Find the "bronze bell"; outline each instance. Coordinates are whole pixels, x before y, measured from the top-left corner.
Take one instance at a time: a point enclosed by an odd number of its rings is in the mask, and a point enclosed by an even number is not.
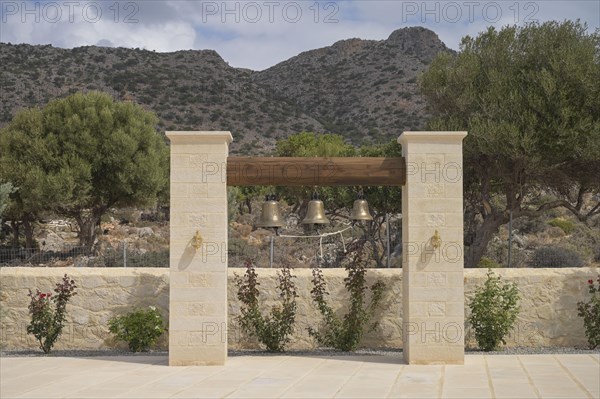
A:
[[[354,201],[353,208],[350,217],[351,220],[358,221],[371,221],[374,219],[371,215],[369,210],[368,203],[365,199],[359,198]]]
[[[261,217],[256,225],[257,227],[276,228],[284,227],[284,223],[281,216],[279,212],[278,203],[276,199],[275,195],[267,195],[263,204]]]
[[[312,200],[308,203],[307,212],[305,217],[302,222],[302,224],[329,224],[329,221],[325,215],[325,211],[323,202],[319,199],[317,194],[313,194]]]

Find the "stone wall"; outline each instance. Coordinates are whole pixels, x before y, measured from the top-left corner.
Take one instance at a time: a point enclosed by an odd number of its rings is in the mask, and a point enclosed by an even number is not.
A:
[[[68,305],[68,323],[55,349],[89,349],[126,348],[125,344],[115,342],[107,329],[107,321],[112,315],[124,313],[136,307],[156,306],[168,317],[169,270],[148,268],[4,268],[0,269],[0,344],[6,350],[38,348],[33,338],[25,333],[29,318],[27,309],[29,288],[49,292],[65,273],[74,278],[78,286],[78,293]],[[515,329],[507,341],[507,346],[586,346],[582,320],[577,316],[576,303],[587,294],[587,280],[598,275],[598,270],[590,268],[566,268],[562,269],[495,269],[507,280],[516,282],[521,292],[521,312]],[[379,327],[365,336],[363,347],[402,348],[401,332],[402,274],[401,269],[370,269],[368,273],[369,285],[379,278],[387,284],[383,308],[377,316]],[[310,269],[295,269],[298,292],[297,332],[289,349],[309,349],[315,347],[306,330],[308,326],[318,327],[320,318],[310,299]],[[257,345],[241,335],[233,318],[240,312],[232,273],[242,274],[244,269],[230,269],[228,289],[230,330],[229,348],[253,348]],[[325,269],[324,273],[335,309],[341,310],[348,301],[343,285],[344,269]],[[276,269],[258,269],[261,293],[265,308],[276,303]],[[482,284],[487,270],[465,269],[466,302],[468,303],[476,286]],[[445,334],[444,325],[429,334]],[[169,343],[164,336],[158,345],[164,349]],[[467,340],[473,345],[471,334],[467,329]]]
[[[115,342],[108,330],[108,321],[113,315],[125,313],[135,307],[157,306],[166,317],[169,304],[169,270],[162,268],[78,268],[71,267],[43,268],[17,267],[17,268],[0,268],[0,344],[5,349],[38,348],[37,344],[33,336],[26,333],[26,327],[29,321],[28,308],[29,301],[28,290],[38,289],[43,292],[51,292],[65,273],[75,280],[77,287],[77,293],[67,305],[67,324],[62,335],[55,345],[55,349],[103,349],[115,347],[127,348],[126,344]],[[161,346],[166,347],[166,339],[161,337]]]

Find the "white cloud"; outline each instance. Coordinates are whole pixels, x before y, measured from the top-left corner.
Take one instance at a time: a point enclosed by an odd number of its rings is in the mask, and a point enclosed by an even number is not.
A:
[[[152,49],[158,51],[171,51],[193,48],[196,37],[196,30],[192,23],[175,19],[167,19],[149,18],[149,22],[135,21],[138,15],[131,13],[131,9],[122,8],[118,10],[109,8],[113,4],[103,4],[104,8],[100,9],[91,7],[85,8],[85,3],[72,2],[81,6],[62,7],[62,18],[55,18],[56,13],[50,14],[50,9],[39,8],[37,15],[32,13],[27,14],[22,8],[12,15],[2,14],[1,40],[5,42],[39,44],[52,44],[56,46],[67,48],[111,42],[114,46]],[[35,11],[33,7],[28,11]],[[5,7],[6,1],[1,6]]]
[[[263,69],[304,51],[330,45],[336,41],[354,37],[378,40],[386,39],[393,30],[408,26],[423,26],[433,30],[447,46],[457,49],[461,36],[475,35],[491,24],[500,27],[508,24],[523,23],[526,17],[542,21],[580,18],[592,28],[600,26],[600,3],[593,1],[540,1],[536,2],[488,1],[477,2],[447,1],[354,1],[334,2],[262,1],[149,1],[97,2],[89,1],[73,2],[1,2],[0,17],[0,41],[16,43],[51,44],[61,47],[71,47],[111,43],[115,46],[144,48],[159,51],[174,51],[184,49],[214,49],[233,66]]]

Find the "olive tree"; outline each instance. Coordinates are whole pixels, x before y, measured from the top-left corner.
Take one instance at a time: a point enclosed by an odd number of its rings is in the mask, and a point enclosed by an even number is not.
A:
[[[136,104],[125,102],[114,102],[110,96],[99,92],[92,92],[87,94],[74,94],[65,98],[52,101],[42,109],[31,109],[20,112],[0,133],[0,170],[2,178],[19,188],[11,195],[12,218],[34,220],[41,212],[50,211],[74,219],[78,225],[80,244],[89,248],[93,245],[101,217],[110,207],[137,206],[149,205],[156,201],[158,195],[165,190],[168,182],[168,153],[166,144],[156,130],[157,117]]]
[[[373,221],[363,226],[373,251],[373,258],[379,267],[383,267],[384,253],[379,250],[379,245],[383,245],[382,228],[387,213],[401,213],[401,187],[377,186],[353,187],[334,186],[336,187],[320,187],[316,189],[326,205],[329,216],[347,218],[349,206],[351,207],[359,191],[362,191],[369,204],[369,208],[373,217]],[[401,157],[401,146],[395,141],[386,144],[368,145],[357,148],[346,142],[342,136],[331,134],[320,135],[309,132],[303,132],[291,136],[277,143],[276,154],[283,157],[349,157],[353,156],[374,157]],[[279,187],[279,193],[290,202],[294,204],[294,211],[304,212],[311,197],[314,187]]]
[[[586,26],[576,22],[532,24],[521,27],[509,26],[498,31],[493,27],[473,38],[463,37],[458,54],[441,53],[421,77],[421,87],[433,114],[428,128],[439,130],[467,130],[469,134],[464,143],[466,230],[472,233],[473,239],[466,255],[466,265],[476,266],[493,234],[508,221],[512,212],[513,218],[539,215],[552,208],[566,207],[583,222],[600,213],[600,203],[588,199],[600,190],[600,54],[600,32],[588,33]]]

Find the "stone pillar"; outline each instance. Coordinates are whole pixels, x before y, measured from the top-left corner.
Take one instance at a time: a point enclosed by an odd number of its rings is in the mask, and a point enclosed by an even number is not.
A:
[[[402,191],[403,282],[403,349],[405,361],[409,364],[464,364],[464,321],[463,194],[462,141],[467,132],[443,132],[404,132],[398,140],[402,147],[407,166],[407,179]]]
[[[194,132],[165,132],[171,142],[170,215],[170,272],[169,365],[223,365],[227,357],[227,212],[226,165],[228,154],[228,145],[232,140],[231,132],[218,132],[198,131]]]

